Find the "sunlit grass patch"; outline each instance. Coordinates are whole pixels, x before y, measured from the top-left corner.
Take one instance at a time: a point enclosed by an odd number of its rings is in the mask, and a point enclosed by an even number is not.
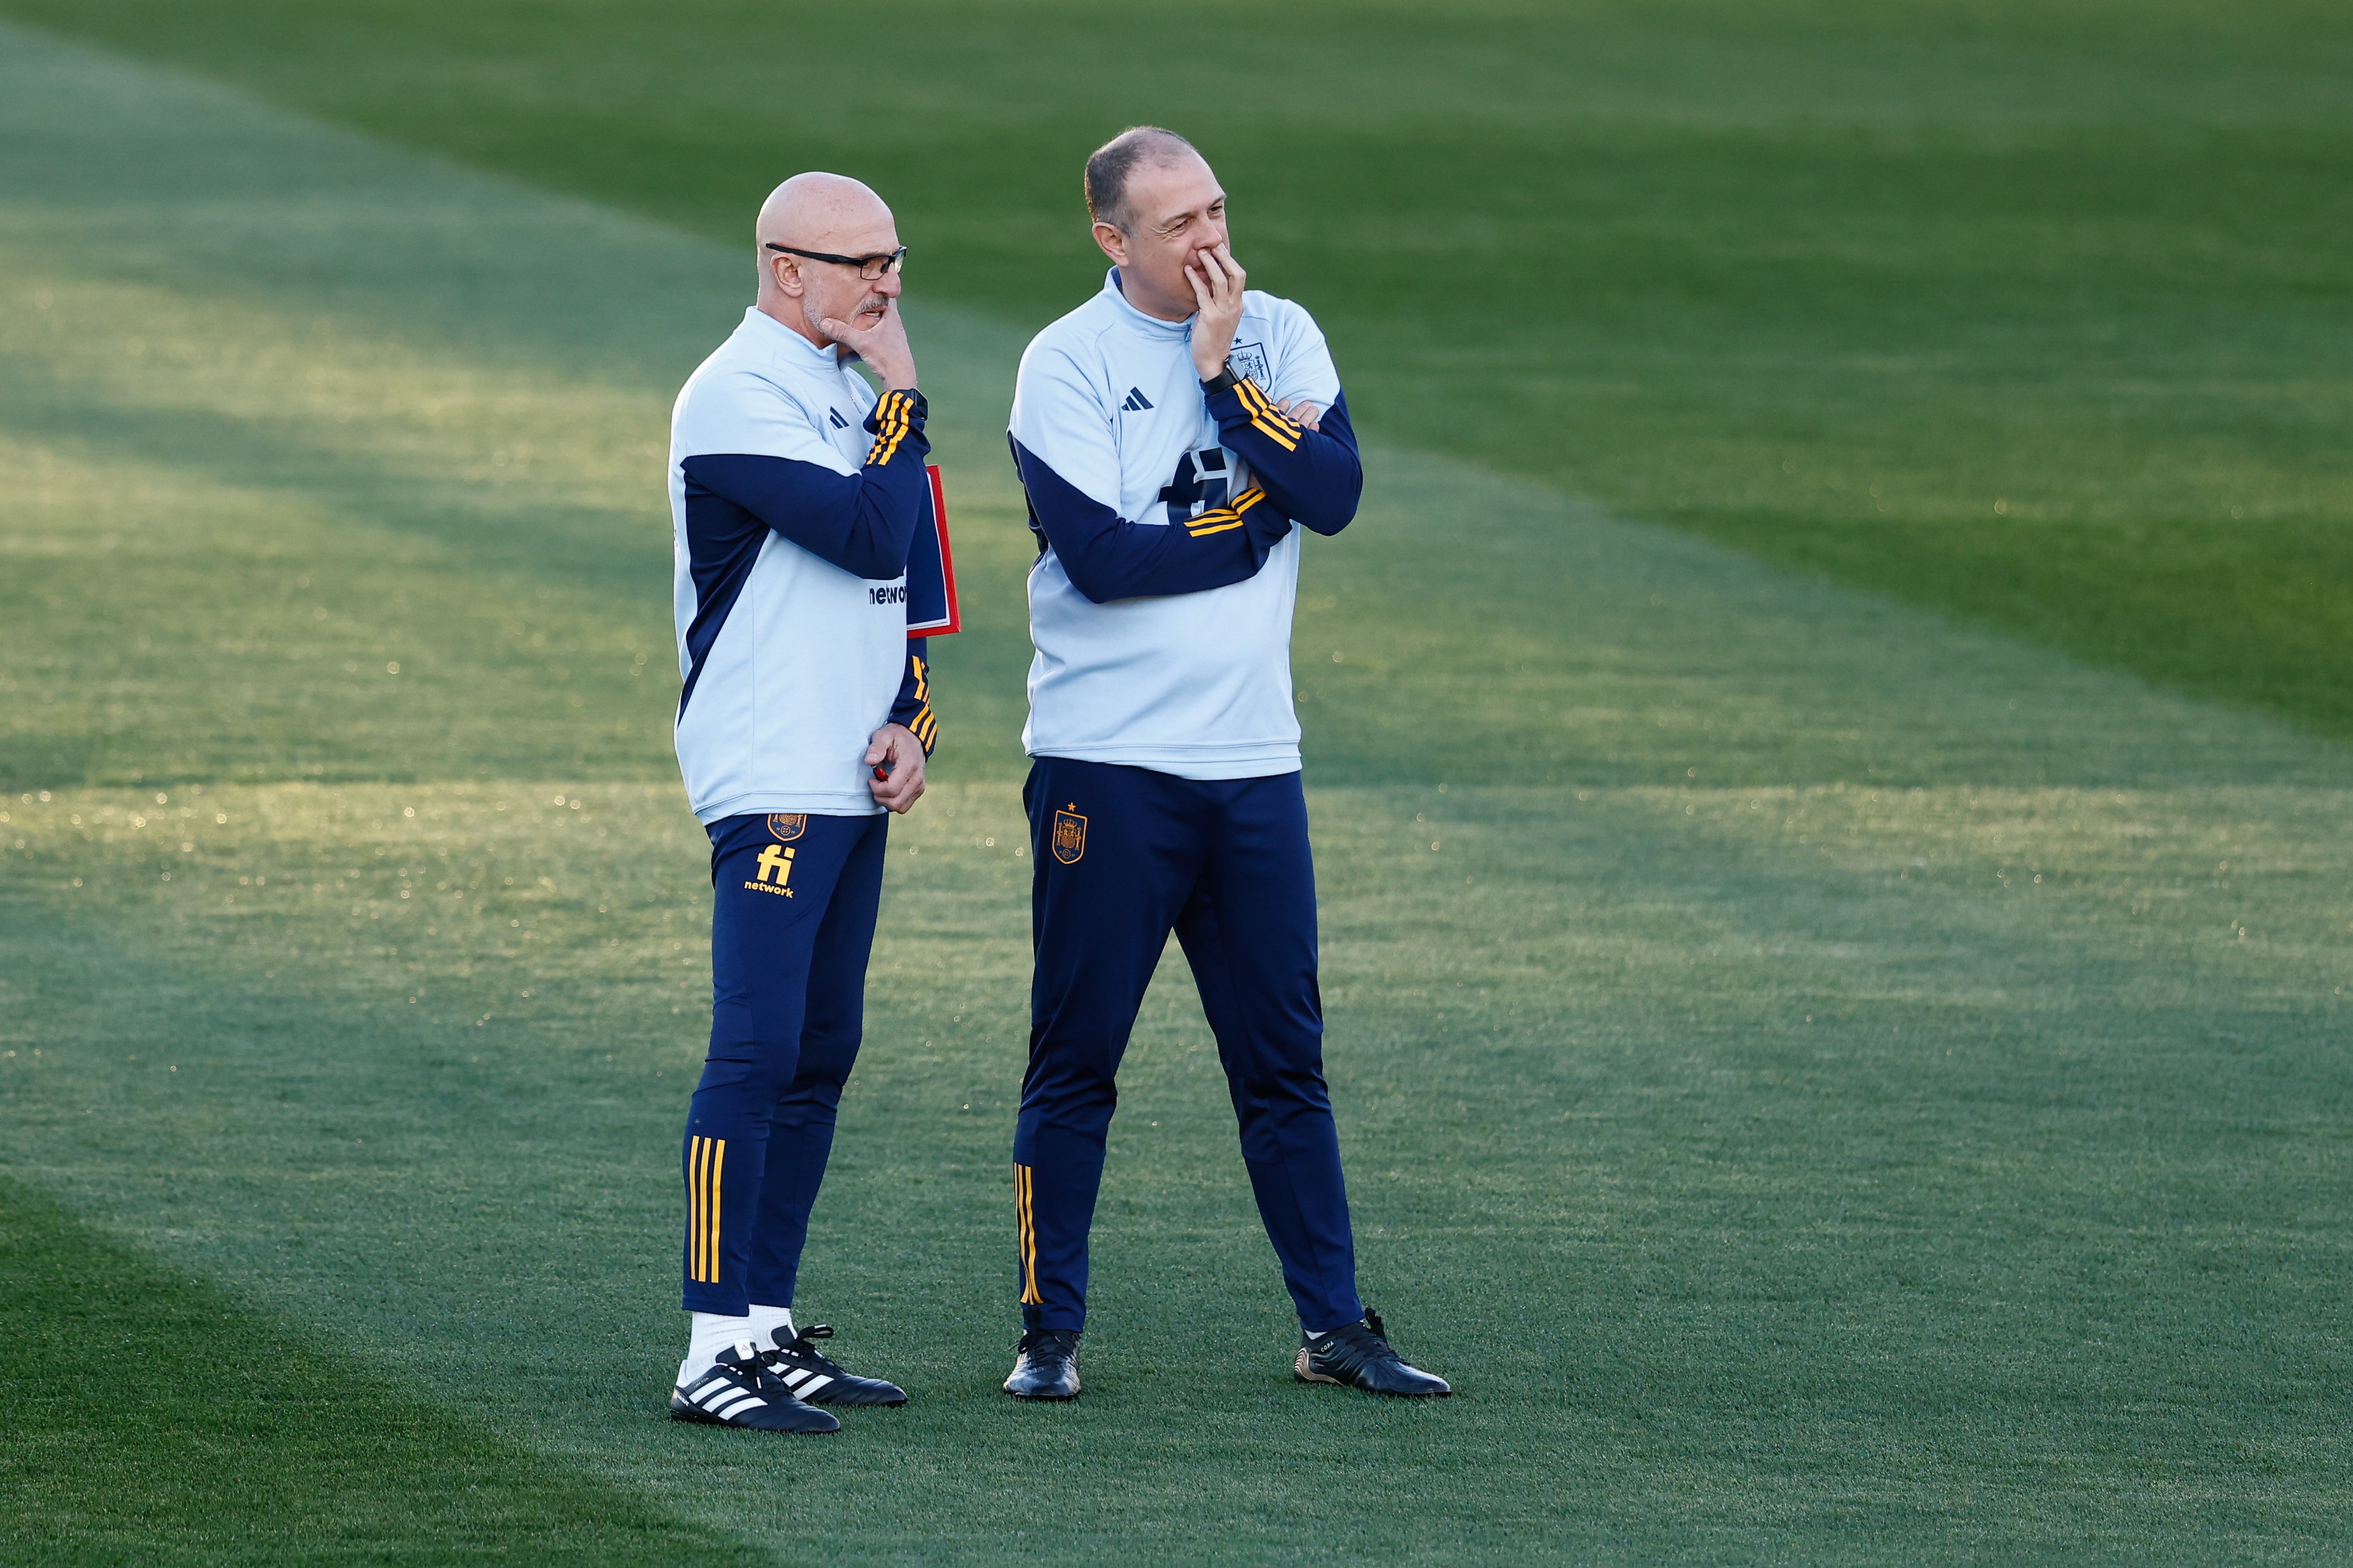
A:
[[[1360,0],[1151,13],[1058,0],[913,5],[893,73],[838,84],[838,123],[769,89],[772,62],[802,49],[810,10],[685,0],[655,13],[603,0],[415,0],[322,8],[296,0],[9,0],[11,13],[219,78],[328,121],[676,225],[735,250],[757,196],[792,168],[854,170],[892,201],[913,258],[909,287],[1034,331],[1101,283],[1076,189],[1080,159],[1122,124],[1154,120],[1198,139],[1232,194],[1237,247],[1256,285],[1306,302],[1329,332],[1362,429],[1600,499],[1609,506],[2194,692],[2267,707],[2341,739],[2353,730],[2342,650],[2353,628],[2352,496],[2337,438],[2353,410],[2347,361],[2347,26],[2342,8],[2284,0],[2229,6],[2080,0],[1830,8],[1806,4],[1402,5]],[[550,224],[526,242],[552,300],[612,289],[611,250]],[[1184,67],[1201,28],[1255,39],[1208,79]],[[417,231],[450,278],[485,282],[444,226]],[[298,220],[292,247],[327,275],[353,262]],[[613,360],[642,350],[626,326],[592,340]],[[36,120],[20,138],[46,153],[69,136]],[[121,184],[168,179],[150,152]],[[531,302],[503,291],[486,313],[523,314]]]

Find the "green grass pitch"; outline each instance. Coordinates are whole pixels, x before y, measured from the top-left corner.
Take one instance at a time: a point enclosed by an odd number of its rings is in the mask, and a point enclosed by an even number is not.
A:
[[[0,155],[0,1561],[721,1563],[2335,1562],[2349,1548],[2346,985],[2353,983],[2353,716],[2346,697],[2349,32],[2326,8],[1936,5],[1212,8],[1154,24],[1057,5],[915,7],[894,51],[876,18],[728,4],[1,5]],[[1250,1208],[1212,1050],[1173,956],[1138,1029],[1104,1192],[1085,1401],[1029,1410],[996,1394],[1011,1334],[1008,1143],[1026,1022],[1026,879],[1017,794],[1027,540],[999,434],[1013,360],[1029,331],[1090,289],[1074,162],[1106,129],[1145,117],[1196,132],[1234,189],[1246,260],[1330,325],[1368,444],[1365,517],[1307,552],[1295,652],[1322,884],[1333,1068],[1369,1297],[1459,1398],[1399,1408],[1289,1382],[1289,1310]],[[747,1441],[667,1422],[660,1388],[677,1351],[675,1142],[707,996],[702,847],[674,782],[661,446],[670,395],[744,302],[744,222],[778,172],[816,162],[870,175],[900,205],[972,629],[940,647],[940,783],[895,836],[868,1042],[812,1240],[802,1305],[918,1395],[825,1443]],[[808,51],[842,63],[823,106],[788,91]]]

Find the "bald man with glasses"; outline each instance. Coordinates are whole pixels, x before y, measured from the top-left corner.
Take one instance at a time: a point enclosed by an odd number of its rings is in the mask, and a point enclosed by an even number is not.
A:
[[[733,333],[690,378],[675,404],[670,478],[674,515],[675,606],[682,684],[675,741],[691,804],[712,841],[713,1014],[706,1065],[691,1103],[682,1152],[687,1213],[682,1305],[691,1315],[691,1342],[670,1400],[677,1419],[776,1432],[835,1432],[840,1423],[827,1406],[903,1404],[894,1384],[850,1374],[818,1348],[831,1329],[796,1326],[792,1311],[801,1250],[833,1139],[836,1110],[860,1041],[865,974],[878,911],[889,817],[915,805],[935,736],[925,642],[908,637],[905,580],[911,543],[930,517],[925,405],[898,302],[903,256],[890,209],[863,184],[815,172],[789,179],[770,195],[757,217],[758,296]]]
[[[902,269],[906,251],[904,245],[887,251],[860,256],[850,256],[805,249],[776,242],[764,242],[764,249],[783,255],[856,268],[861,282],[878,282],[886,277],[895,277]]]

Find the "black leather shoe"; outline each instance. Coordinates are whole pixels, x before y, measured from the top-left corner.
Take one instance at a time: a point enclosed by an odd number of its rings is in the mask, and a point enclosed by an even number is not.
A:
[[[1344,1384],[1377,1394],[1408,1397],[1440,1397],[1451,1395],[1451,1387],[1445,1380],[1407,1364],[1387,1342],[1384,1325],[1378,1314],[1368,1309],[1364,1320],[1311,1340],[1304,1337],[1294,1363],[1294,1375],[1302,1382]]]
[[[814,1342],[835,1336],[831,1326],[813,1325],[790,1337],[783,1327],[773,1331],[775,1347],[763,1357],[769,1373],[798,1399],[809,1405],[846,1406],[861,1405],[897,1405],[907,1402],[904,1390],[887,1381],[853,1375],[818,1350]]]
[[[669,1410],[675,1420],[765,1431],[823,1434],[839,1431],[839,1419],[794,1397],[780,1382],[766,1373],[765,1353],[747,1340],[717,1358],[708,1369],[672,1389]]]
[[[1080,1331],[1029,1330],[1018,1343],[1015,1368],[1003,1385],[1005,1392],[1020,1399],[1065,1400],[1076,1398],[1082,1391],[1077,1362],[1081,1335]]]

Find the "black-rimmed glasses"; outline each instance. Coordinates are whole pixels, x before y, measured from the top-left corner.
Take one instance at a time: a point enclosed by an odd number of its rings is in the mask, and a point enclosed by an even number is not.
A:
[[[766,249],[807,258],[849,266],[857,268],[861,280],[875,281],[885,276],[901,272],[908,247],[902,246],[892,251],[856,257],[811,251],[765,241]]]

